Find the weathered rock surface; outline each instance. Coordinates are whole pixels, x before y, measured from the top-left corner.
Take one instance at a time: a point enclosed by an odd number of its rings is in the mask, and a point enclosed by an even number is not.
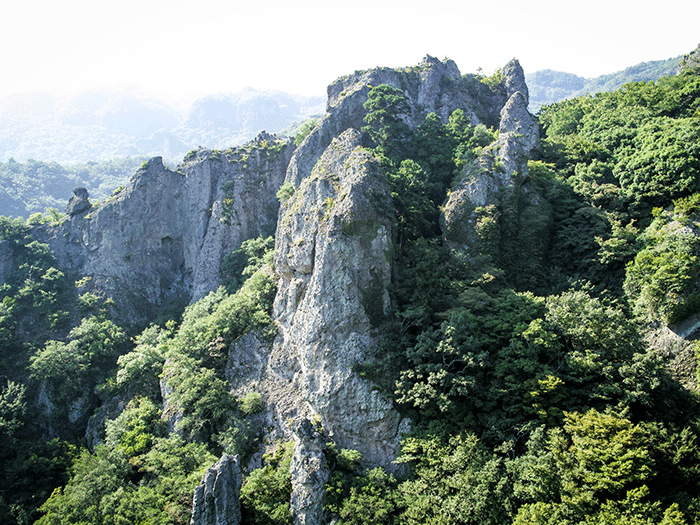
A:
[[[241,524],[240,495],[242,480],[242,475],[237,456],[233,456],[224,454],[218,462],[207,470],[200,483],[195,489],[192,508],[191,525],[236,525]]]
[[[225,376],[232,391],[239,396],[257,387],[265,378],[266,369],[271,349],[271,345],[255,332],[249,332],[232,343],[229,349],[225,372]]]
[[[500,112],[499,131],[498,139],[484,150],[478,159],[464,168],[458,182],[452,190],[444,206],[441,220],[444,237],[452,247],[471,251],[478,243],[480,225],[474,209],[498,205],[504,189],[512,189],[517,185],[519,191],[531,191],[527,186],[527,161],[539,143],[539,130],[536,122],[527,109],[527,90],[522,69],[517,61],[510,61],[503,71],[504,81],[509,98]],[[540,198],[532,193],[531,198],[536,201]]]
[[[130,323],[152,318],[155,312],[172,304],[184,305],[203,296],[221,283],[220,265],[223,258],[246,239],[274,234],[279,204],[275,195],[282,182],[294,147],[290,140],[282,141],[263,133],[246,146],[222,152],[198,150],[174,171],[165,167],[159,157],[152,159],[134,175],[129,187],[97,208],[81,214],[76,211],[88,200],[86,195],[76,194],[72,215],[57,227],[43,229],[39,234],[52,248],[62,269],[80,276],[92,277],[89,286],[115,301],[114,314],[119,321]]]
[[[510,99],[515,92],[520,92],[524,99],[526,108],[529,103],[529,93],[525,78],[524,72],[521,66],[517,60],[513,59],[507,63],[502,70],[503,81],[508,99]]]
[[[87,211],[91,208],[91,204],[89,200],[88,190],[83,187],[76,187],[73,191],[74,194],[69,201],[66,208],[66,213],[71,217]]]
[[[351,370],[354,364],[372,359],[377,346],[372,327],[381,322],[391,309],[388,289],[391,278],[392,246],[392,209],[389,189],[376,160],[360,144],[360,133],[351,129],[344,133],[329,146],[310,176],[304,179],[292,197],[282,207],[276,236],[275,267],[280,276],[273,314],[280,332],[273,345],[263,387],[281,422],[290,417],[320,418],[322,424],[341,447],[359,450],[368,464],[389,466],[398,451],[400,417],[387,399]]]
[[[325,484],[330,476],[330,469],[327,463],[325,454],[327,438],[321,430],[316,427],[307,419],[303,419],[294,427],[294,448],[290,467],[292,482],[292,491],[290,505],[295,525],[321,525],[325,523],[323,505],[323,499],[325,492]]]
[[[500,110],[508,99],[504,88],[490,89],[473,75],[462,76],[456,64],[450,60],[441,61],[428,55],[418,66],[403,68],[377,68],[366,71],[361,71],[339,78],[328,87],[327,113],[320,123],[298,148],[288,168],[286,180],[297,187],[302,179],[310,175],[312,168],[333,139],[349,128],[361,129],[366,111],[363,107],[372,86],[387,84],[404,91],[412,113],[403,117],[412,130],[422,123],[428,113],[437,113],[444,123],[455,109],[462,109],[473,125],[484,123],[490,126],[497,126]]]

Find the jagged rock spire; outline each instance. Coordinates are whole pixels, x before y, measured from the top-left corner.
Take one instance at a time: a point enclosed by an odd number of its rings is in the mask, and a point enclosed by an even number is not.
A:
[[[529,93],[525,78],[524,72],[518,60],[514,58],[515,59],[510,60],[502,70],[504,86],[509,100],[514,93],[519,92],[523,95],[526,107],[529,103]]]

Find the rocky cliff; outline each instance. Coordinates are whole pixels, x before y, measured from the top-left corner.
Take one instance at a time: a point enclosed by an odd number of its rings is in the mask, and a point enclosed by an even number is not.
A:
[[[501,109],[498,130],[498,140],[484,149],[479,158],[464,167],[443,208],[442,226],[445,239],[453,248],[474,251],[482,238],[483,223],[480,219],[487,207],[501,203],[508,192],[516,191],[532,205],[536,205],[542,200],[528,183],[528,161],[539,143],[539,132],[537,124],[528,110],[528,93],[523,71],[517,61],[510,61],[503,70],[505,88],[507,100]]]
[[[366,71],[358,71],[353,74],[339,78],[328,87],[328,99],[325,116],[314,130],[299,147],[290,163],[286,180],[297,186],[302,179],[310,175],[312,168],[333,139],[349,128],[360,130],[364,124],[363,120],[366,113],[363,107],[372,86],[386,84],[402,90],[407,98],[411,113],[405,117],[410,128],[414,129],[421,124],[428,113],[437,113],[445,123],[454,109],[462,109],[473,126],[483,123],[489,126],[498,126],[500,110],[507,100],[505,86],[500,85],[491,90],[474,75],[462,76],[456,64],[450,60],[441,61],[428,55],[418,66],[406,68],[378,68]]]
[[[501,81],[488,85],[473,75],[462,76],[454,62],[427,57],[417,67],[396,69],[379,68],[339,78],[328,89],[327,114],[299,147],[263,133],[247,146],[222,152],[205,150],[192,151],[176,169],[166,168],[159,157],[151,160],[135,174],[129,186],[98,207],[90,204],[88,196],[79,189],[69,208],[69,217],[58,226],[40,230],[64,270],[89,283],[89,287],[114,300],[116,317],[127,324],[148,319],[173,302],[184,304],[198,299],[221,284],[220,266],[223,258],[246,239],[275,233],[275,270],[278,280],[273,317],[279,332],[271,345],[252,332],[232,343],[229,352],[225,375],[233,393],[259,391],[266,405],[264,430],[273,437],[295,438],[292,510],[297,523],[321,523],[324,468],[322,447],[304,422],[313,421],[338,447],[359,450],[364,465],[380,465],[393,470],[402,433],[410,429],[410,422],[399,414],[388,398],[354,371],[355,365],[373,363],[378,345],[377,327],[393,315],[391,288],[394,272],[395,216],[389,183],[360,132],[366,112],[363,106],[372,85],[389,84],[405,94],[411,112],[401,117],[414,130],[430,112],[437,114],[444,123],[455,109],[462,109],[472,125],[484,124],[499,130],[499,137],[460,177],[444,207],[443,227],[445,238],[457,248],[469,250],[475,241],[476,209],[498,203],[503,188],[515,188],[536,203],[537,195],[527,190],[527,158],[538,143],[538,129],[527,109],[528,95],[522,70],[516,60],[504,67]],[[291,195],[280,204],[275,196],[284,182]],[[313,450],[313,461],[304,461],[308,451]]]
[[[275,196],[283,180],[294,147],[290,140],[280,140],[263,133],[247,145],[222,152],[201,149],[188,155],[185,161],[174,169],[164,166],[161,157],[152,158],[133,176],[130,185],[99,206],[90,206],[86,192],[78,189],[68,208],[68,217],[57,227],[44,229],[40,234],[53,250],[62,269],[78,278],[89,278],[85,287],[115,301],[114,315],[121,321],[130,324],[153,318],[153,314],[173,304],[183,305],[200,298],[221,283],[220,266],[222,259],[246,239],[274,234],[279,204]]]
[[[274,311],[279,333],[272,350],[267,377],[267,390],[280,415],[286,417],[318,417],[341,447],[358,449],[369,463],[388,466],[398,450],[400,416],[392,408],[391,403],[353,372],[353,365],[372,358],[376,345],[372,329],[392,311],[388,292],[392,271],[392,209],[387,184],[371,154],[360,145],[360,133],[350,128],[332,142],[310,175],[303,180],[295,193],[282,207],[276,237],[275,267],[280,277]]]
[[[238,461],[238,457],[224,454],[218,462],[207,470],[194,492],[191,525],[237,525],[241,524],[240,493],[242,481],[242,474]]]

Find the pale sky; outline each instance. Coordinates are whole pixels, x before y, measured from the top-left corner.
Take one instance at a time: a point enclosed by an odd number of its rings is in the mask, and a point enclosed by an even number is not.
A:
[[[592,0],[575,4],[558,0],[475,0],[371,0],[331,1],[257,0],[250,2],[211,0],[122,0],[115,2],[95,0],[15,0],[4,6],[0,32],[1,97],[17,92],[126,86],[177,99],[221,92],[234,92],[246,86],[312,95],[325,94],[326,86],[341,75],[377,66],[401,67],[417,64],[427,54],[454,59],[463,74],[481,69],[489,74],[512,58],[518,58],[527,73],[546,68],[574,73],[588,78],[611,73],[640,62],[668,58],[691,52],[700,42],[700,2],[689,0],[665,0],[645,9],[640,1]]]

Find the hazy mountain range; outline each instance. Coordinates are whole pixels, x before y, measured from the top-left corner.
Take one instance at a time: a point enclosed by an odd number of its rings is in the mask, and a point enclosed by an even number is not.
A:
[[[278,91],[265,91],[248,88],[236,93],[222,93],[205,96],[185,106],[133,90],[123,88],[72,93],[44,93],[19,94],[0,100],[0,215],[25,217],[52,207],[61,211],[75,186],[87,187],[93,199],[106,199],[118,186],[126,184],[143,160],[161,155],[169,165],[177,165],[189,151],[199,148],[224,149],[242,144],[263,131],[280,134],[294,134],[301,123],[325,112],[325,96],[300,96]],[[549,70],[541,70],[525,75],[530,97],[529,110],[534,114],[544,105],[586,94],[614,90],[628,82],[654,80],[677,72],[684,57],[640,63],[618,72],[589,79],[571,73]]]
[[[325,95],[302,96],[276,91],[264,91],[247,88],[239,92],[214,94],[200,98],[185,108],[158,98],[127,89],[97,90],[66,94],[47,92],[15,95],[0,100],[0,161],[14,160],[21,162],[31,159],[69,164],[136,156],[160,156],[178,162],[187,152],[200,146],[208,148],[227,148],[249,140],[262,130],[277,133],[325,111]],[[542,105],[585,94],[613,90],[630,81],[653,80],[675,72],[682,60],[681,56],[669,59],[642,63],[618,72],[589,79],[570,73],[546,70],[525,74],[530,93],[530,110],[534,113]]]
[[[272,133],[279,132],[324,111],[325,96],[296,96],[281,92],[263,91],[248,88],[239,92],[210,95],[196,100],[187,108],[181,109],[163,100],[126,89],[86,91],[72,94],[46,93],[19,94],[0,100],[0,161],[15,160],[22,163],[28,159],[51,161],[66,164],[135,156],[160,156],[178,161],[189,151],[198,147],[217,148],[229,147],[249,140],[262,130]]]

